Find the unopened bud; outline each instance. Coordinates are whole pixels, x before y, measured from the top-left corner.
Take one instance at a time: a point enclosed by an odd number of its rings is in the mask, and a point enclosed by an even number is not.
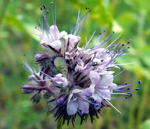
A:
[[[47,54],[42,53],[38,53],[35,55],[35,59],[37,63],[43,62],[44,61],[50,58],[49,57]]]
[[[26,84],[28,85],[24,85],[21,87],[24,93],[28,94],[33,93],[34,90],[34,86],[30,84]]]

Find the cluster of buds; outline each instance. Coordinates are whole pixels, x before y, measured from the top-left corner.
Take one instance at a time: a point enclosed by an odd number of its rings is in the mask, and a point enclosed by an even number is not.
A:
[[[125,83],[118,86],[114,81],[114,68],[119,68],[119,64],[116,63],[116,58],[124,54],[129,44],[130,43],[122,44],[117,40],[113,41],[110,40],[114,33],[112,33],[103,40],[100,39],[104,36],[105,32],[99,34],[95,41],[97,45],[92,47],[88,47],[92,41],[94,34],[91,37],[85,44],[86,45],[82,47],[78,47],[81,39],[80,34],[84,24],[84,21],[88,15],[89,9],[86,14],[83,16],[78,15],[77,24],[76,24],[74,32],[69,34],[64,31],[59,31],[55,24],[50,26],[47,24],[47,20],[46,16],[43,17],[43,21],[42,26],[45,27],[40,29],[40,45],[48,52],[44,53],[39,53],[35,55],[35,61],[39,64],[40,68],[39,72],[34,71],[27,63],[26,66],[31,73],[29,77],[29,83],[21,87],[24,93],[33,94],[32,101],[38,103],[42,97],[46,97],[46,100],[48,104],[48,111],[53,112],[56,119],[57,120],[63,119],[63,124],[66,120],[69,124],[69,120],[70,121],[74,122],[77,115],[81,117],[81,123],[87,119],[89,115],[92,122],[95,117],[98,117],[101,110],[106,107],[112,107],[119,112],[121,112],[111,104],[110,100],[119,98],[126,99],[132,96],[132,92],[138,90],[138,88],[130,90],[130,87],[134,84],[140,84],[141,82],[139,81],[135,83]],[[61,70],[56,63],[58,58],[60,59],[58,63],[60,64],[64,63]]]

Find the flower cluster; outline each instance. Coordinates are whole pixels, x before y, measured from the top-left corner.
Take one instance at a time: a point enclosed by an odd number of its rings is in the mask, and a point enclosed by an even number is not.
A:
[[[92,42],[93,36],[86,43],[85,47],[79,47],[79,45],[81,38],[79,35],[81,31],[84,19],[86,19],[88,12],[83,16],[78,16],[77,23],[74,32],[70,34],[64,31],[59,31],[55,24],[50,26],[48,25],[45,17],[43,18],[44,20],[43,24],[46,29],[40,29],[40,42],[41,46],[47,50],[47,53],[39,53],[35,55],[35,60],[40,66],[40,70],[37,72],[32,69],[27,63],[26,66],[31,73],[29,77],[29,83],[21,87],[24,93],[30,94],[31,93],[33,94],[32,101],[37,103],[42,97],[46,97],[49,109],[49,111],[52,111],[57,120],[61,119],[65,122],[66,121],[70,121],[74,122],[77,115],[81,117],[81,123],[87,119],[89,115],[92,122],[95,117],[98,117],[101,110],[105,107],[110,106],[114,108],[119,112],[120,111],[110,103],[111,99],[118,98],[128,98],[132,96],[132,92],[138,90],[138,87],[130,92],[130,87],[134,84],[126,83],[118,85],[114,82],[114,68],[119,68],[119,66],[116,62],[116,58],[124,54],[129,44],[130,43],[122,44],[116,40],[111,42],[110,44],[106,45],[110,40],[113,33],[101,41],[101,36],[103,38],[104,32],[100,34],[95,41],[97,45],[93,47],[89,48],[87,47],[90,42]],[[57,64],[62,64],[63,61],[64,66],[59,67]],[[141,83],[139,80],[136,84]],[[61,59],[57,63],[57,59]]]

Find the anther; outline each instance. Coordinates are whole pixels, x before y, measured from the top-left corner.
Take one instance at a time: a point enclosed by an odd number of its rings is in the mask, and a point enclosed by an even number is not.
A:
[[[127,44],[130,44],[130,41],[128,41]]]
[[[127,94],[129,95],[127,96],[132,97],[132,94],[130,93]]]
[[[141,84],[143,82],[140,80],[139,79],[138,84]]]
[[[45,5],[43,5],[43,8],[46,9]]]
[[[46,11],[46,15],[47,14],[50,12]]]
[[[139,88],[134,89],[137,91],[141,89]]]
[[[86,8],[88,7],[84,8],[88,11],[91,11],[90,8]]]

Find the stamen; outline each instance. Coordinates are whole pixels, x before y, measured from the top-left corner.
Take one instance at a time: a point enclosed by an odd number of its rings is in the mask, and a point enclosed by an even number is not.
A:
[[[109,101],[105,99],[106,102],[115,109],[118,113],[122,114],[116,107],[112,105]]]
[[[117,90],[119,89],[114,89],[113,91],[123,92],[124,91],[129,91],[131,89],[129,88],[125,88],[127,89]]]
[[[128,99],[132,96],[126,96],[124,97],[111,97],[111,99]]]
[[[113,45],[117,45],[113,43],[116,43],[121,37],[121,35],[120,35],[113,41],[111,41],[113,42],[109,44],[106,48],[107,49],[113,46]]]
[[[104,32],[100,33],[94,43],[95,44],[97,44],[97,41],[98,43],[101,38],[102,38],[106,31],[102,31]],[[95,49],[99,47],[99,45],[97,45],[92,48]]]
[[[54,39],[53,35],[49,34],[49,30],[48,17],[48,10],[47,12],[46,8],[44,4],[42,8],[41,6],[41,11],[43,11],[43,14],[40,26],[41,28],[42,33],[43,31],[43,35],[45,33],[48,39],[50,39],[54,40]],[[50,36],[50,37],[49,38],[49,36]]]
[[[89,40],[86,42],[85,47],[86,49],[87,47],[93,38],[96,32],[97,31],[94,31]]]
[[[126,70],[125,69],[123,70],[117,74],[115,76],[114,74],[114,78],[125,72]]]
[[[128,92],[124,93],[112,93],[112,95],[123,95],[128,96],[132,96],[132,93],[131,92]]]
[[[113,32],[107,36],[103,41],[99,43],[99,46],[101,46],[105,43],[108,43],[111,39],[114,34],[114,32]]]
[[[90,9],[88,8],[86,8],[87,12],[83,17],[83,22],[84,23],[80,24],[79,32],[78,30],[77,35],[80,35],[81,31],[82,33],[83,28],[85,25],[85,23],[87,19],[88,15],[90,11]]]
[[[120,66],[133,64],[135,63],[124,63],[122,64],[117,64],[115,65]]]
[[[34,73],[33,69],[31,68],[27,62],[24,63],[25,67],[29,72]]]
[[[79,9],[78,14],[76,24],[75,29],[73,35],[75,35],[76,34],[79,27],[79,23],[81,19],[80,18],[80,11]]]
[[[42,29],[43,30],[47,32],[49,31],[48,17],[48,11],[47,11],[45,6],[43,4],[43,7],[41,7],[41,11],[43,11],[42,24],[41,22],[40,26]]]
[[[82,31],[83,27],[85,24],[87,18],[90,11],[91,10],[87,8],[86,10],[88,11],[81,17],[80,14],[80,10],[78,13],[77,24],[76,22],[75,30],[73,34],[75,35],[79,35]],[[80,23],[83,22],[82,24]],[[82,20],[83,20],[83,21],[82,22]]]
[[[53,0],[50,4],[51,6],[51,11],[52,15],[53,25],[56,25],[56,4]]]
[[[141,81],[137,81],[139,82],[131,83],[126,83],[121,85],[117,85],[119,86],[115,89],[120,89],[124,88],[129,87],[135,84],[141,84]]]

